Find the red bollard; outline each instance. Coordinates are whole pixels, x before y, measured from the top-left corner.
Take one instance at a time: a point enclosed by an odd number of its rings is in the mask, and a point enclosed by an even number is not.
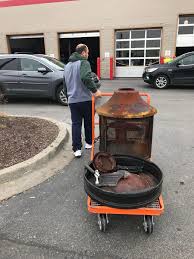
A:
[[[100,80],[101,74],[101,68],[100,57],[98,57],[97,60],[97,75]]]
[[[164,57],[160,57],[160,64],[164,64]]]
[[[113,80],[113,57],[110,57],[110,80]]]

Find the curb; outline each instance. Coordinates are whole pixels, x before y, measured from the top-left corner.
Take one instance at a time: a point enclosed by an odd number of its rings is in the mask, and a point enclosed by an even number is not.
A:
[[[70,147],[70,143],[68,142],[69,138],[69,132],[68,134],[69,125],[64,123],[58,122],[52,119],[43,117],[27,116],[11,116],[16,117],[35,118],[47,120],[51,122],[57,126],[59,130],[58,136],[56,138],[49,146],[33,157],[27,160],[4,169],[0,170],[0,200],[6,199],[10,197],[15,194],[22,192],[44,181],[64,167],[66,163],[71,161],[72,156],[67,156],[66,162],[62,161],[63,162],[54,166],[54,171],[52,167],[52,172],[49,172],[49,164],[59,155],[61,151],[66,151],[64,152],[70,153],[71,148]],[[29,178],[29,180],[25,181],[29,183],[25,186],[24,181],[21,185],[21,188],[17,185],[22,182],[21,179],[25,179]],[[69,144],[69,150],[67,147]],[[66,147],[66,150],[63,148]]]

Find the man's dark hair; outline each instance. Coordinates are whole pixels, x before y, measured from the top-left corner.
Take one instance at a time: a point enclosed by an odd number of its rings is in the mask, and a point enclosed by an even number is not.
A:
[[[76,50],[77,53],[81,54],[82,52],[87,50],[87,46],[84,44],[81,44],[77,45],[75,50]]]

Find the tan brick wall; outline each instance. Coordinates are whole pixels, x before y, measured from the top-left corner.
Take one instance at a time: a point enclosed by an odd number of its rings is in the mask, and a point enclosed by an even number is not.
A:
[[[166,50],[170,50],[174,55],[176,47],[177,22],[179,14],[194,14],[194,0],[186,0],[182,1],[178,0],[127,0],[81,0],[70,2],[27,6],[0,8],[0,52],[7,52],[5,35],[44,33],[45,37],[45,46],[47,54],[55,54],[57,58],[59,53],[58,44],[57,33],[64,32],[75,32],[100,31],[101,38],[100,42],[102,65],[102,77],[108,77],[109,73],[109,62],[104,56],[104,52],[110,52],[110,55],[114,55],[114,31],[118,29],[146,28],[155,27],[159,27],[163,28],[162,47],[162,55]]]
[[[171,25],[166,24],[166,25],[163,26],[162,37],[162,42],[161,55],[164,56],[165,54],[165,50],[167,50],[171,51],[171,55],[174,56],[176,52],[176,44],[177,28],[177,24]]]
[[[0,53],[4,54],[8,53],[8,47],[6,35],[2,33],[0,33]]]
[[[54,55],[55,58],[59,58],[59,45],[58,34],[55,32],[45,32],[44,35],[45,51],[46,54],[49,55]]]
[[[101,52],[100,50],[101,62],[101,74],[102,78],[109,78],[109,76],[110,58],[106,57],[105,58],[105,53],[109,53],[110,55],[110,57],[114,57],[114,30],[111,28],[105,28],[101,30],[100,31],[100,46]]]

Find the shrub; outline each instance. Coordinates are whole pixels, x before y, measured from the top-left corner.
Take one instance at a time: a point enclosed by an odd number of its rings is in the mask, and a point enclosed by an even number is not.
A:
[[[0,85],[0,103],[3,104],[1,103],[6,103],[7,101],[6,97],[5,96],[5,92],[3,86]]]

